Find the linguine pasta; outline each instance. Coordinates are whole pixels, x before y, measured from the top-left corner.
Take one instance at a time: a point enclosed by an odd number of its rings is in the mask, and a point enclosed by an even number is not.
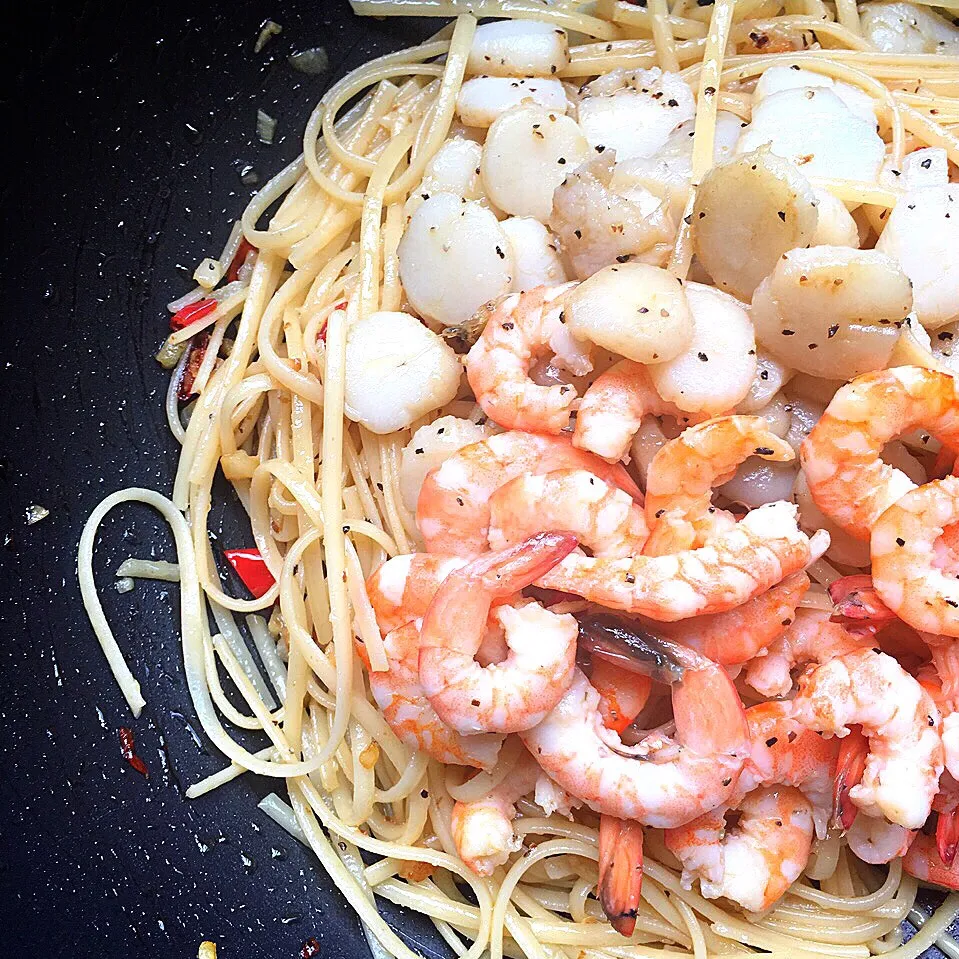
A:
[[[255,250],[236,278],[213,294],[217,306],[170,336],[170,347],[186,344],[173,375],[165,410],[181,450],[171,498],[143,489],[124,489],[106,498],[90,517],[80,542],[79,573],[84,603],[107,660],[133,713],[138,716],[146,701],[103,615],[93,582],[93,547],[99,523],[114,506],[137,501],[158,510],[174,532],[177,565],[124,564],[119,574],[179,579],[184,667],[198,721],[230,765],[189,789],[191,800],[247,772],[282,780],[261,808],[308,847],[359,915],[374,955],[410,959],[417,955],[381,917],[376,902],[386,900],[428,916],[457,956],[592,959],[729,956],[915,957],[944,936],[959,903],[954,894],[929,918],[915,909],[917,884],[895,860],[886,871],[858,863],[836,833],[819,842],[802,877],[770,911],[751,915],[682,887],[677,863],[654,828],[647,831],[643,892],[634,935],[626,940],[607,925],[596,898],[598,817],[583,808],[570,819],[523,801],[515,829],[524,846],[488,879],[475,875],[458,856],[449,825],[453,801],[480,797],[508,775],[519,751],[505,748],[495,769],[472,778],[402,744],[376,708],[353,637],[363,640],[372,670],[384,669],[387,657],[364,584],[385,558],[415,551],[421,538],[400,490],[400,454],[415,429],[450,411],[478,420],[479,412],[467,394],[400,431],[379,435],[347,418],[344,404],[347,332],[375,311],[403,308],[397,249],[406,223],[404,205],[455,123],[455,107],[478,17],[544,20],[569,33],[572,55],[560,78],[577,84],[619,68],[679,70],[696,94],[690,215],[698,182],[711,165],[717,109],[749,116],[751,80],[772,65],[793,65],[852,85],[871,97],[895,161],[919,145],[941,146],[959,164],[959,57],[878,53],[864,36],[853,0],[718,0],[705,7],[685,0],[651,0],[644,7],[618,0],[352,0],[357,14],[454,17],[452,24],[424,44],[370,61],[332,86],[305,125],[302,156],[281,171],[255,195],[212,271],[223,275],[244,238]],[[222,590],[210,544],[208,524],[217,469],[229,480],[249,518],[252,538],[275,582],[259,598],[239,599]],[[884,210],[896,204],[895,188],[846,180],[821,184],[843,200]],[[193,345],[208,334],[186,419],[176,397]],[[688,226],[681,227],[668,262],[679,277],[689,272],[692,250]],[[230,735],[229,726],[262,732],[263,748],[251,752]],[[209,295],[202,285],[170,305],[175,313]],[[823,559],[809,573],[826,585],[839,574]],[[902,945],[900,924],[909,917],[922,928]],[[245,705],[235,708],[221,685],[225,674]],[[774,39],[780,52],[759,52],[756,37]],[[806,604],[829,602],[815,587]]]

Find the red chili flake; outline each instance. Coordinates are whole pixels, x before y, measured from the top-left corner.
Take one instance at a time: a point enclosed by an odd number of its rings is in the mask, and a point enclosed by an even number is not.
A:
[[[228,269],[226,277],[228,282],[232,282],[238,279],[240,269],[244,264],[249,253],[258,249],[243,238],[240,243],[232,261]]]
[[[171,330],[177,331],[182,329],[212,312],[219,305],[215,299],[203,299],[184,307],[172,316],[170,323]]]
[[[210,332],[204,331],[195,337],[189,348],[190,350],[180,381],[177,387],[177,397],[182,402],[186,402],[193,394],[193,387],[208,346],[210,339]]]
[[[134,734],[130,729],[125,727],[119,727],[119,737],[121,748],[121,754],[131,767],[148,779],[149,775],[148,768],[141,758],[135,753]]]
[[[320,955],[320,945],[318,941],[314,936],[304,942],[299,953],[300,959],[312,959]]]
[[[328,320],[327,320],[318,335],[319,341],[325,343],[327,334]],[[333,310],[345,310],[348,305],[348,301],[344,300],[334,306]]]
[[[275,580],[258,549],[254,548],[240,548],[224,551],[225,557],[248,590],[256,599],[261,597],[274,585]]]

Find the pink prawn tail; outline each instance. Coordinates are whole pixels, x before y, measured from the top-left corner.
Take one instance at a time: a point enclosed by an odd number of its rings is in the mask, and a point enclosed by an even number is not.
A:
[[[604,912],[615,930],[625,937],[631,936],[635,928],[637,911],[640,900],[643,874],[643,835],[642,826],[639,822],[602,815],[600,819],[599,838],[599,866],[598,895]]]
[[[641,673],[633,673],[594,654],[590,682],[600,695],[600,713],[605,727],[619,734],[629,727],[646,705],[652,688],[652,681],[650,677]]]
[[[509,596],[529,586],[551,570],[578,546],[577,537],[567,532],[540,532],[519,543],[504,550],[482,556],[463,568],[463,572],[481,577],[493,596],[498,599]]]
[[[834,788],[834,818],[843,830],[850,829],[859,811],[849,796],[850,790],[861,782],[869,750],[868,740],[859,727],[853,726],[848,736],[840,741],[836,778]]]
[[[841,577],[829,585],[828,592],[835,608],[830,620],[851,627],[868,627],[877,629],[897,619],[897,615],[886,606],[873,586],[872,577],[866,574]]]
[[[645,499],[644,495],[623,464],[619,463],[610,467],[607,479],[610,483],[631,496],[638,506],[643,506]]]
[[[940,859],[935,838],[920,831],[916,836],[903,860],[903,868],[906,873],[926,882],[930,882],[951,890],[959,890],[959,862],[954,861],[949,867]]]

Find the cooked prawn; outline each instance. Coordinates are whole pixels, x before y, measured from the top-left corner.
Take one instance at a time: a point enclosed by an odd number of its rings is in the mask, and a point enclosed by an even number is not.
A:
[[[554,810],[553,801],[542,801],[538,784],[547,778],[530,754],[523,750],[517,762],[502,781],[483,798],[468,802],[457,801],[452,808],[450,828],[458,852],[468,867],[481,876],[490,876],[496,867],[506,862],[510,854],[520,848],[521,842],[514,834],[512,823],[517,814],[515,802],[535,790],[537,799],[549,816]],[[551,790],[542,792],[551,797],[556,790],[555,784],[550,784]]]
[[[797,572],[739,606],[724,612],[703,615],[670,623],[648,623],[653,630],[683,645],[689,646],[720,665],[738,665],[750,661],[778,639],[796,617],[798,605],[809,587],[809,577],[803,572]]]
[[[823,665],[812,667],[800,678],[799,693],[794,702],[797,719],[809,728],[843,737],[849,733],[849,725],[859,723],[870,744],[862,781],[848,792],[851,799],[867,816],[882,817],[907,828],[921,828],[929,813],[943,766],[940,714],[928,693],[890,656],[870,650],[859,650],[832,659]]]
[[[615,734],[602,728],[598,694],[580,669],[558,705],[537,725],[520,736],[545,772],[570,793],[601,814],[661,827],[676,826],[725,802],[733,792],[747,754],[748,739],[743,706],[730,679],[721,668],[690,651],[664,641],[650,641],[650,659],[662,663],[671,658],[682,678],[671,687],[676,740],[654,733],[636,747],[623,747]],[[682,667],[675,651],[682,651]]]
[[[771,701],[749,707],[746,711],[750,740],[750,751],[737,789],[740,796],[759,786],[784,785],[799,789],[811,804],[818,835],[824,836],[833,810],[834,787],[841,742],[834,738],[828,739],[804,727],[795,717],[792,703],[785,701]]]
[[[512,826],[516,813],[515,804],[517,800],[535,790],[535,800],[548,815],[557,809],[568,812],[570,801],[554,783],[550,782],[533,757],[524,749],[517,762],[500,783],[481,799],[468,802],[456,802],[451,813],[451,830],[455,844],[464,862],[479,875],[491,875],[496,866],[505,863],[509,855],[520,847],[520,842],[515,838]],[[593,663],[592,683],[601,690],[603,714],[609,728],[625,728],[645,705],[651,682],[647,676],[619,672],[616,678],[608,664],[598,660]],[[600,851],[602,860],[604,847],[603,828],[601,823]],[[550,789],[540,789],[547,783]],[[557,805],[557,793],[562,799]],[[609,850],[609,858],[615,850]]]
[[[417,522],[429,552],[460,556],[474,556],[487,550],[490,515],[490,498],[497,489],[518,476],[551,472],[560,469],[586,470],[605,482],[624,491],[641,504],[643,496],[622,465],[611,465],[594,455],[574,448],[566,437],[545,436],[515,431],[498,434],[461,449],[425,478],[417,506]]]
[[[572,593],[610,608],[640,614],[656,620],[672,621],[734,609],[801,569],[828,544],[828,535],[819,531],[811,540],[796,526],[797,507],[782,501],[756,508],[731,529],[697,549],[660,557],[638,556],[614,559],[570,555],[537,582],[540,586]]]
[[[793,687],[792,670],[797,666],[812,663],[823,663],[834,657],[874,645],[873,634],[852,632],[840,623],[832,622],[828,611],[812,609],[798,609],[792,623],[784,622],[785,630],[764,652],[748,663],[744,680],[764,697],[786,696]]]
[[[906,854],[916,834],[916,831],[891,822],[886,819],[863,815],[858,815],[845,832],[845,839],[851,851],[862,861],[873,864],[885,864],[896,858]]]
[[[939,708],[942,715],[942,737],[946,767],[953,778],[959,779],[959,646],[954,639],[923,634],[923,638],[932,656],[932,664],[920,670],[917,679]]]
[[[421,621],[441,584],[450,572],[463,566],[467,561],[460,557],[448,557],[437,554],[417,553],[395,557],[384,562],[367,580],[367,590],[381,633],[386,634],[408,623]],[[481,665],[500,662],[509,654],[504,632],[493,607],[487,620],[485,634],[475,657]],[[357,648],[361,655],[366,653],[358,639]]]
[[[686,429],[676,438],[665,444],[654,457],[647,473],[646,512],[651,535],[645,551],[649,555],[662,555],[702,546],[707,540],[735,522],[732,514],[711,505],[712,488],[729,479],[743,461],[754,455],[774,462],[787,462],[795,457],[791,445],[771,431],[764,417],[734,415],[715,418]]]
[[[933,883],[948,889],[959,890],[959,859],[954,860],[951,865],[945,865],[938,852],[936,837],[918,832],[903,860],[903,867],[906,873],[922,881]]]
[[[483,666],[475,661],[492,603],[529,585],[576,546],[576,539],[567,533],[541,533],[507,550],[485,554],[447,575],[424,617],[420,634],[419,675],[424,692],[442,720],[464,735],[486,732],[516,732],[536,724],[552,709],[572,681],[578,626],[571,615],[552,613],[533,601],[498,607],[496,614],[504,629],[509,653],[504,661]]]
[[[502,549],[540,530],[560,529],[573,533],[581,544],[589,548],[594,556],[620,557],[642,552],[648,533],[644,511],[628,494],[584,470],[566,469],[543,474],[524,474],[503,485],[490,498],[489,544],[494,549]]]
[[[399,627],[424,616],[438,588],[449,573],[465,564],[464,558],[433,553],[415,553],[397,556],[383,562],[367,579],[366,587],[381,633],[386,634]]]
[[[628,452],[631,440],[640,428],[643,418],[648,415],[671,415],[683,424],[696,421],[697,417],[693,414],[685,413],[673,404],[663,400],[655,388],[646,366],[629,360],[622,360],[600,375],[584,393],[577,412],[572,443],[577,447],[591,452],[611,462],[618,462]]]
[[[813,831],[824,837],[830,818],[839,744],[803,727],[794,717],[792,705],[784,700],[758,704],[745,710],[750,740],[749,753],[735,793],[728,805],[716,809],[677,829],[667,830],[664,837],[667,847],[679,858],[684,867],[683,882],[687,889],[698,876],[704,897],[728,896],[751,911],[766,909],[781,896],[807,863]],[[741,812],[740,825],[727,832],[726,817],[732,808]]]
[[[959,585],[954,572],[943,569],[937,560],[936,543],[946,528],[959,521],[959,478],[950,476],[910,490],[897,499],[874,523],[870,543],[873,583],[880,597],[889,608],[914,629],[949,637],[959,637]]]
[[[832,519],[855,538],[869,540],[875,520],[916,485],[902,471],[883,462],[881,456],[884,445],[898,436],[920,427],[940,439],[945,446],[959,447],[959,393],[952,375],[921,367],[901,367],[864,374],[838,390],[821,418],[801,447],[801,461],[814,502]]]
[[[485,735],[463,736],[442,722],[425,696],[418,674],[420,634],[416,623],[410,622],[390,632],[383,642],[390,668],[385,672],[370,672],[369,677],[372,694],[387,722],[399,738],[411,748],[424,751],[442,763],[471,766],[487,770],[493,767],[503,741],[503,736],[489,734]]]
[[[664,838],[667,846],[683,864],[682,884],[689,889],[694,879],[699,878],[702,895],[708,899],[727,897],[752,912],[763,911],[777,901],[801,874],[809,858],[814,829],[810,802],[798,789],[786,786],[756,788],[739,805],[740,821],[730,828],[726,825],[726,809],[713,810],[683,826],[667,831]]]
[[[525,293],[509,295],[493,304],[489,310],[483,331],[465,359],[467,376],[477,402],[491,419],[505,428],[557,434],[568,425],[571,410],[578,397],[575,387],[569,384],[539,385],[530,378],[530,369],[538,358],[551,355],[576,375],[590,372],[589,345],[575,340],[564,324],[563,298],[576,284],[565,284],[554,288],[539,287]]]

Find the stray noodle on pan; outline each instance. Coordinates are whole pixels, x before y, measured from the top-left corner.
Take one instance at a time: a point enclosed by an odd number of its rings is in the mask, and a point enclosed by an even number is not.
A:
[[[307,122],[302,155],[257,192],[218,257],[201,262],[195,289],[170,305],[173,328],[157,359],[173,371],[165,410],[181,450],[172,496],[131,488],[109,495],[92,514],[80,542],[79,572],[85,608],[134,715],[146,702],[106,622],[92,579],[97,525],[118,503],[151,504],[173,528],[177,564],[127,560],[117,574],[179,581],[184,667],[197,718],[230,765],[189,789],[193,799],[249,771],[283,781],[261,808],[306,845],[358,913],[375,959],[417,955],[379,915],[380,899],[426,914],[455,956],[602,959],[690,956],[917,956],[935,942],[957,954],[945,930],[959,905],[954,892],[931,917],[913,905],[920,883],[959,891],[959,477],[952,475],[959,442],[959,183],[959,30],[945,7],[897,1],[617,0],[353,0],[357,14],[452,17],[431,40],[370,62],[332,86]],[[219,469],[249,517],[251,541],[215,557],[207,525]],[[233,565],[245,599],[224,592],[216,566]],[[258,752],[240,746],[229,727],[263,733]],[[920,929],[903,945],[904,918]]]

